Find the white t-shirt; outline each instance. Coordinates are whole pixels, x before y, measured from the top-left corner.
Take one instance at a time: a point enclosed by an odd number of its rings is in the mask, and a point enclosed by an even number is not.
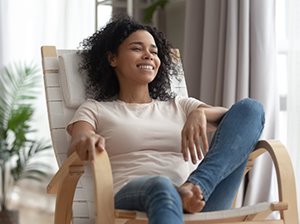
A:
[[[72,124],[77,121],[86,121],[94,127],[97,133],[104,137],[106,141],[105,147],[110,159],[113,174],[114,190],[115,193],[130,180],[133,178],[148,175],[161,175],[169,177],[177,187],[184,183],[191,172],[196,167],[191,165],[191,162],[185,162],[181,150],[181,132],[188,114],[199,106],[202,102],[192,98],[187,98],[177,97],[169,101],[164,101],[154,100],[150,103],[140,104],[128,103],[118,100],[107,102],[100,102],[93,100],[88,100],[79,107],[73,118],[69,123],[67,130],[70,130]]]

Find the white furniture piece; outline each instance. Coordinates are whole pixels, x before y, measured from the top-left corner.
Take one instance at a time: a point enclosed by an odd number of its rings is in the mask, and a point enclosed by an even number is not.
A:
[[[76,109],[85,99],[84,79],[78,71],[78,65],[80,59],[75,50],[58,50],[53,46],[42,46],[42,60],[46,97],[53,147],[60,168],[49,184],[47,192],[57,194],[55,216],[55,224],[95,224],[132,223],[130,224],[147,223],[147,216],[143,213],[133,211],[115,210],[113,198],[112,176],[109,159],[106,152],[98,153],[94,162],[86,163],[80,160],[76,152],[67,157],[69,138],[65,130],[66,124],[72,117]],[[263,153],[268,152],[273,160],[277,176],[279,193],[277,202],[265,202],[246,207],[214,212],[205,212],[185,215],[185,223],[191,224],[216,223],[240,223],[256,224],[260,223],[269,224],[298,224],[295,181],[290,158],[286,149],[279,141],[271,140],[259,142],[249,158],[246,173],[250,170],[256,158]],[[181,77],[172,81],[172,88],[181,95],[187,95],[184,77],[179,57],[176,63],[176,68],[181,70]],[[271,212],[278,212],[280,219],[276,220],[269,220],[265,219]]]

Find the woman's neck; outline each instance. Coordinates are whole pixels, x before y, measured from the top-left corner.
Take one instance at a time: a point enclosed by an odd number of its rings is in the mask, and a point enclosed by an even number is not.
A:
[[[127,103],[149,103],[153,100],[152,99],[149,94],[148,89],[146,90],[148,91],[134,91],[132,88],[131,90],[125,91],[120,90],[118,97],[118,99],[119,99]]]

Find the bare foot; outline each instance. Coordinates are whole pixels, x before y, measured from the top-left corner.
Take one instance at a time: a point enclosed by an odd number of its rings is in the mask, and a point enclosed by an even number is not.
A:
[[[203,195],[201,190],[199,186],[189,182],[187,182],[178,188],[178,191],[181,197],[183,205],[184,212],[191,213],[199,212],[203,209],[205,205],[205,201],[203,199]]]

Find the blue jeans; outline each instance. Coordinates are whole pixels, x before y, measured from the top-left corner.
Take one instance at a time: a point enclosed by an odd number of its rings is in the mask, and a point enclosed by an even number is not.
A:
[[[255,100],[247,98],[240,101],[233,105],[223,117],[215,133],[211,143],[209,151],[197,168],[189,177],[187,181],[191,182],[200,186],[206,203],[203,211],[213,211],[227,209],[231,207],[242,178],[247,163],[247,159],[252,150],[259,139],[264,126],[264,111],[262,105]],[[119,209],[123,209],[145,211],[149,219],[149,224],[163,224],[167,223],[178,224],[183,224],[183,213],[182,202],[179,194],[169,178],[161,176],[145,176],[131,181],[120,190],[115,196],[115,206]]]

